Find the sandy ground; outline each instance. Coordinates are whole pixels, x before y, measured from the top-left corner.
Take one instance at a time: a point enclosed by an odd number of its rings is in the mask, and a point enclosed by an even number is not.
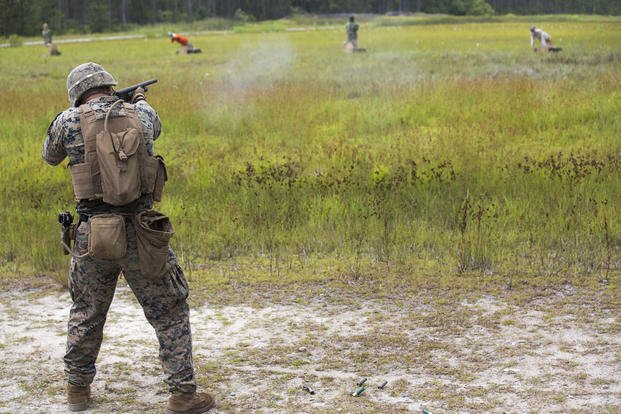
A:
[[[215,413],[306,413],[421,412],[424,407],[431,412],[582,413],[621,412],[621,339],[618,308],[597,305],[598,299],[582,300],[577,292],[566,289],[520,306],[498,297],[484,297],[455,304],[436,299],[435,306],[415,300],[370,299],[338,304],[321,296],[287,304],[264,301],[259,305],[195,305],[191,315],[199,387],[214,394],[218,404]],[[1,413],[64,413],[65,409],[62,358],[70,299],[67,292],[53,286],[13,290],[0,293],[0,409]],[[110,312],[93,389],[92,413],[129,413],[162,412],[167,396],[159,368],[156,338],[129,289],[121,281]],[[360,379],[367,378],[365,391],[357,398],[351,395]],[[304,391],[303,386],[311,387],[315,394]],[[388,384],[381,390],[377,386],[386,380]]]

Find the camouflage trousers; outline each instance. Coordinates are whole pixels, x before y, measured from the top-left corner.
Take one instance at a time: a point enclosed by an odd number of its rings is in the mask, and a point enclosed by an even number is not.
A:
[[[170,248],[168,258],[171,271],[156,281],[148,280],[141,275],[138,258],[135,229],[131,219],[126,219],[127,239],[127,253],[124,259],[118,262],[97,260],[89,256],[78,258],[72,257],[69,278],[70,290],[73,303],[69,314],[67,348],[64,358],[66,376],[69,383],[79,386],[85,386],[91,383],[96,373],[95,363],[101,346],[107,313],[113,298],[119,275],[121,271],[141,306],[148,321],[154,327],[159,343],[159,356],[165,375],[165,380],[171,391],[194,392],[196,388],[192,358],[192,345],[189,318],[189,307],[186,300],[188,295],[188,286],[182,270],[179,266],[174,252]],[[88,244],[89,226],[88,222],[82,222],[76,231],[75,252],[80,255],[87,251]]]

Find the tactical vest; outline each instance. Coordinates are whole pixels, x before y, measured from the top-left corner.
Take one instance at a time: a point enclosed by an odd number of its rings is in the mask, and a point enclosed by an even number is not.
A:
[[[80,106],[80,125],[84,143],[84,163],[71,166],[72,181],[76,200],[99,200],[115,206],[122,206],[137,200],[142,194],[153,193],[154,201],[160,201],[164,183],[167,179],[165,167],[162,157],[148,155],[140,121],[132,105],[119,100],[112,105],[105,114],[94,112],[87,103]],[[120,110],[112,114],[113,106],[122,105]]]

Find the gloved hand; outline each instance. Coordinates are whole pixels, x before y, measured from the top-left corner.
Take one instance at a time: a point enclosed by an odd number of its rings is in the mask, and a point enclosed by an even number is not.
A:
[[[145,95],[145,91],[142,87],[138,87],[132,94],[130,102],[133,104],[146,99]]]

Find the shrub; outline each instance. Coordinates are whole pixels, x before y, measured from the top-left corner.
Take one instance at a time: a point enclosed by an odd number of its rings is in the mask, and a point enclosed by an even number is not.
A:
[[[9,36],[8,41],[10,47],[18,47],[22,46],[23,42],[21,38],[18,36],[14,34]]]
[[[494,14],[494,10],[491,5],[484,0],[472,0],[469,5],[466,12],[469,15],[475,15],[477,16]]]
[[[254,21],[256,20],[253,15],[249,14],[238,8],[235,12],[234,15],[234,19],[237,20],[245,22],[249,22]]]
[[[494,10],[487,1],[483,0],[453,0],[449,9],[449,13],[456,15],[473,15],[478,16],[494,14]]]

